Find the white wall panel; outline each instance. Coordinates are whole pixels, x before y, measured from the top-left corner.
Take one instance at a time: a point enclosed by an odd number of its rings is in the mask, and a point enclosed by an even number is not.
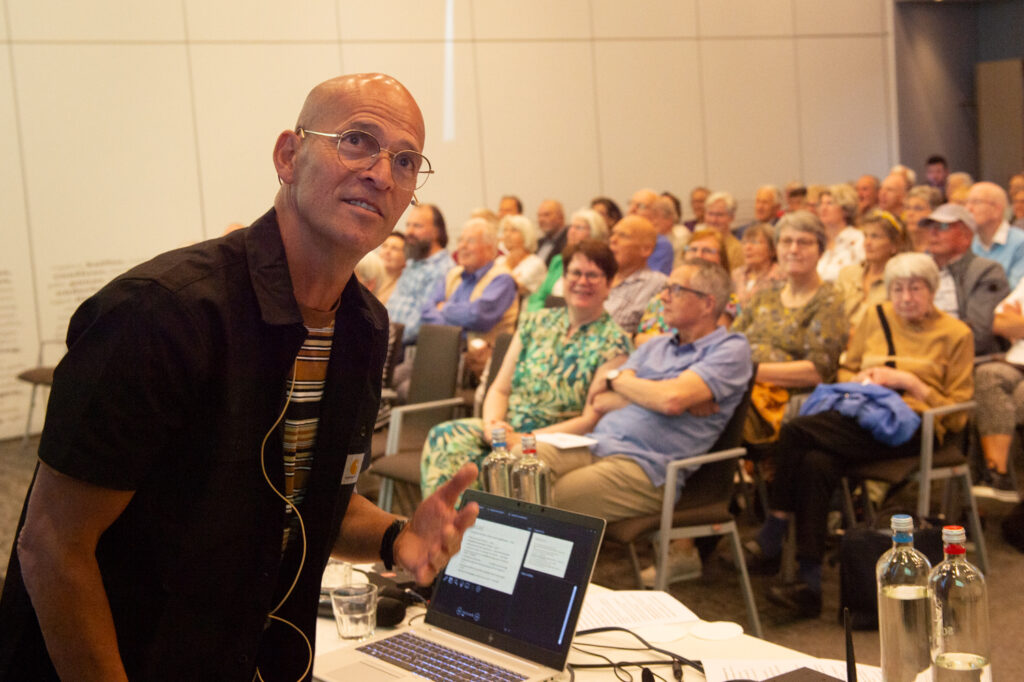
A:
[[[637,0],[633,2],[623,2],[619,0],[591,0],[593,15],[593,33],[595,38],[657,38],[694,37],[696,33],[696,0]]]
[[[585,39],[591,36],[590,4],[588,0],[517,0],[513,3],[506,0],[473,0],[474,35],[477,40],[493,40],[514,39],[525,40],[552,39]]]
[[[218,237],[231,222],[248,224],[270,207],[278,186],[272,160],[272,151],[279,132],[294,127],[305,96],[313,85],[339,74],[337,47],[327,44],[288,46],[260,44],[216,44],[191,46],[197,136],[203,195],[205,237]]]
[[[598,116],[604,191],[623,205],[635,189],[649,186],[658,191],[670,190],[682,197],[692,186],[704,182],[703,117],[699,99],[699,80],[696,42],[688,41],[619,41],[597,44],[595,49],[597,81]],[[650,64],[659,64],[659,69],[644,68]]]
[[[105,264],[124,270],[118,262],[131,263],[201,237],[195,144],[184,46],[28,45],[14,47],[20,115],[25,145],[25,179],[37,271],[36,283],[45,306],[41,322],[43,329],[62,328],[77,294],[63,284],[58,273],[74,272],[76,282],[106,277]]]
[[[453,24],[453,40],[468,40],[472,38],[472,13],[471,0],[394,0],[376,3],[359,0],[337,0],[338,12],[338,32],[342,42],[375,40],[386,41],[436,41],[446,38],[446,13],[451,9]],[[415,52],[410,46],[397,46],[410,60],[416,60]]]
[[[859,38],[803,39],[797,40],[797,71],[799,80],[802,164],[805,182],[830,184],[855,179],[864,173],[885,174],[884,161],[890,157],[886,130],[887,108],[885,79],[879,76],[884,73],[884,46],[882,38]]]
[[[884,0],[794,0],[795,30],[798,35],[815,34],[831,34],[882,33],[884,25]]]
[[[78,40],[129,41],[181,41],[184,37],[184,25],[181,2],[142,2],[138,0],[90,0],[86,2],[69,2],[65,0],[7,0],[11,39],[19,40],[40,40],[55,41]]]
[[[780,36],[793,34],[792,0],[698,0],[699,32],[700,37]]]
[[[304,0],[294,3],[284,3],[273,0],[247,0],[238,3],[221,0],[184,0],[189,40],[250,40],[275,41],[320,40],[333,41],[337,38],[335,0]]]
[[[738,217],[748,216],[756,187],[765,183],[783,184],[789,180],[800,179],[800,135],[795,74],[790,65],[794,64],[794,49],[792,41],[750,39],[743,41],[710,41],[702,44],[703,81],[707,136],[708,182],[711,189],[731,191],[740,203]]]
[[[587,43],[481,43],[477,48],[482,136],[482,154],[487,163],[484,171],[487,202],[493,208],[502,194],[511,193],[523,198],[525,211],[534,217],[538,203],[545,198],[554,198],[563,202],[567,212],[588,203],[599,187],[598,160],[591,49]]]
[[[343,59],[347,71],[373,70],[386,72],[398,78],[415,97],[423,114],[426,128],[425,153],[436,172],[416,195],[421,201],[438,205],[444,214],[451,230],[457,230],[473,209],[485,205],[496,208],[497,198],[489,203],[486,197],[481,167],[480,132],[476,104],[479,98],[472,46],[467,44],[452,45],[451,81],[446,81],[446,51],[441,43],[421,43],[409,47],[417,56],[416,60],[407,60],[408,50],[382,50],[379,44],[356,44],[343,45]],[[404,219],[398,225],[404,226]]]

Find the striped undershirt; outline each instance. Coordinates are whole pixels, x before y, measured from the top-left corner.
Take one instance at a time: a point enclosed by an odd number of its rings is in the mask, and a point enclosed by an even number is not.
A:
[[[292,375],[286,381],[285,392],[292,391],[285,415],[283,437],[284,494],[300,510],[305,494],[309,475],[312,468],[313,454],[319,420],[321,399],[323,394],[334,333],[334,312],[318,311],[300,306],[307,331],[307,336],[296,358],[294,368],[294,387]],[[290,540],[298,534],[298,522],[290,506],[286,506],[286,522],[284,532],[282,551],[286,549]]]

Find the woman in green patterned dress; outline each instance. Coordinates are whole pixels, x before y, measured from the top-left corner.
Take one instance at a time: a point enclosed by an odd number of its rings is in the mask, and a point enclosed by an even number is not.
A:
[[[595,372],[604,365],[609,369],[623,363],[631,350],[630,339],[603,308],[616,270],[616,263],[607,243],[587,238],[564,251],[566,307],[546,309],[524,315],[497,374],[484,400],[481,418],[458,419],[432,427],[425,444],[421,461],[421,486],[424,496],[429,495],[452,476],[467,461],[481,462],[490,451],[490,434],[494,427],[505,427],[510,447],[525,432],[544,432],[545,427],[581,415]]]

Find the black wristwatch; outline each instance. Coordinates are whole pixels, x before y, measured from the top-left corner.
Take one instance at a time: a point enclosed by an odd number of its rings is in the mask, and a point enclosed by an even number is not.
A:
[[[606,373],[606,386],[609,391],[614,391],[613,382],[621,373],[621,369],[612,369]]]
[[[379,555],[386,569],[390,571],[394,566],[394,541],[405,526],[407,521],[400,519],[396,519],[388,528],[383,535],[379,551]]]

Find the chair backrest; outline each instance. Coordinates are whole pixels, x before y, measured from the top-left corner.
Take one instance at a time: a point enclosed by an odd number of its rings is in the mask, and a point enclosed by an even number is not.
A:
[[[420,328],[410,378],[408,404],[417,403],[453,397],[455,395],[459,369],[462,329],[456,326],[424,324]]]
[[[502,364],[513,337],[511,333],[503,332],[497,336],[494,342],[491,355],[489,360],[484,378],[484,396],[492,384]]]
[[[405,325],[400,323],[392,322],[389,325],[388,347],[383,372],[383,385],[386,387],[393,385],[394,368],[400,363],[400,359],[403,353],[403,346],[402,341]]]
[[[687,478],[685,486],[686,493],[680,496],[676,509],[688,509],[700,507],[717,500],[728,498],[733,492],[733,479],[736,468],[736,460],[732,459],[702,465]],[[719,437],[708,452],[714,452],[739,447],[742,443],[743,426],[745,422],[757,371],[756,363],[747,387],[740,401]]]
[[[545,308],[558,308],[566,306],[566,301],[564,297],[560,296],[552,295],[548,295],[545,300],[544,305]]]

